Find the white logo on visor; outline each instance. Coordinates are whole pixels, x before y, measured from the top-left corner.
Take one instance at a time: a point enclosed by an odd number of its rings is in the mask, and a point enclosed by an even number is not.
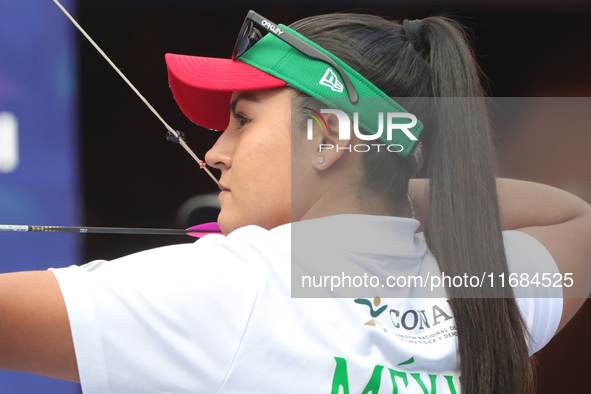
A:
[[[341,93],[343,92],[343,84],[338,80],[338,76],[335,74],[331,68],[327,68],[327,69],[323,76],[319,82],[322,85],[331,88],[331,90]]]

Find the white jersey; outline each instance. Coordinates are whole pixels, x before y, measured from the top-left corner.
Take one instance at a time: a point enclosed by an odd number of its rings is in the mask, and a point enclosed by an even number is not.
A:
[[[192,244],[184,244],[145,251],[108,262],[98,261],[86,265],[54,270],[67,306],[82,387],[84,394],[179,393],[345,393],[459,393],[459,368],[454,320],[446,298],[291,298],[292,227],[299,225],[321,226],[339,224],[351,215],[340,215],[277,227],[270,231],[254,226],[243,227],[226,236],[210,235]],[[416,234],[417,220],[391,217],[356,215],[356,232],[377,232],[391,241],[387,259],[394,273],[399,265],[428,266],[435,272],[438,265],[427,249],[423,235]],[[562,300],[539,287],[539,292],[517,294],[518,298],[518,304],[531,332],[530,353],[540,350],[555,334],[562,312]],[[504,233],[509,266],[530,267],[531,272],[558,273],[557,267],[551,256],[539,242],[527,234],[512,231]],[[353,260],[377,258],[367,252],[368,244],[355,242],[356,235],[345,229],[352,237],[346,243],[347,255],[355,256]],[[382,265],[385,251],[377,257]]]

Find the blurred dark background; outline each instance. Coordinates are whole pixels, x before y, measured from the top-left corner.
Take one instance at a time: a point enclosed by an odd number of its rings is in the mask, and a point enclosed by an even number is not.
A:
[[[412,19],[442,14],[459,19],[471,31],[477,59],[488,78],[487,89],[490,95],[500,97],[591,97],[591,78],[588,72],[591,61],[591,3],[583,1],[408,1],[363,1],[363,8],[353,1],[245,2],[234,1],[80,0],[77,13],[81,24],[172,127],[186,133],[188,143],[201,159],[215,141],[217,133],[197,127],[185,118],[177,107],[168,88],[164,54],[168,52],[215,57],[229,57],[238,31],[250,7],[275,22],[287,24],[313,14],[352,10],[387,16],[396,19]],[[83,224],[90,226],[115,226],[175,228],[177,211],[183,202],[193,196],[217,191],[217,186],[178,145],[166,141],[164,127],[87,42],[78,34],[79,64],[79,98],[84,205]],[[541,130],[538,123],[531,122],[516,128],[497,130],[501,175],[547,183],[570,191],[591,202],[591,130]],[[591,353],[591,340],[587,333],[591,318],[591,308],[587,305],[561,333],[539,355],[539,393],[588,392],[588,375],[591,364],[586,355]],[[147,248],[193,240],[175,237],[106,235],[85,235],[84,260],[110,259]],[[549,111],[539,108],[539,120]]]

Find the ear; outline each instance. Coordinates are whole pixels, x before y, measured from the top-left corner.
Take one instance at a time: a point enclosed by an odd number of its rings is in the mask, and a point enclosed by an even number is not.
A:
[[[323,116],[326,121],[328,128],[322,127],[320,129],[315,142],[316,151],[313,157],[314,162],[311,164],[318,170],[325,170],[327,169],[341,158],[345,152],[350,152],[351,148],[351,139],[339,139],[340,123],[338,117],[333,113],[328,114],[323,114]],[[352,122],[348,121],[350,136],[352,133]]]

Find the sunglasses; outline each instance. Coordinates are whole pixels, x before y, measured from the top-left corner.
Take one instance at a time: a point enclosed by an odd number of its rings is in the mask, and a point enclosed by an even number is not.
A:
[[[307,56],[314,59],[327,63],[337,71],[345,84],[350,101],[354,104],[358,102],[358,95],[356,90],[345,72],[329,56],[318,49],[285,30],[280,28],[272,22],[251,10],[248,14],[242,26],[232,54],[232,60],[236,60],[262,38],[260,31],[254,27],[254,23],[259,26]]]

